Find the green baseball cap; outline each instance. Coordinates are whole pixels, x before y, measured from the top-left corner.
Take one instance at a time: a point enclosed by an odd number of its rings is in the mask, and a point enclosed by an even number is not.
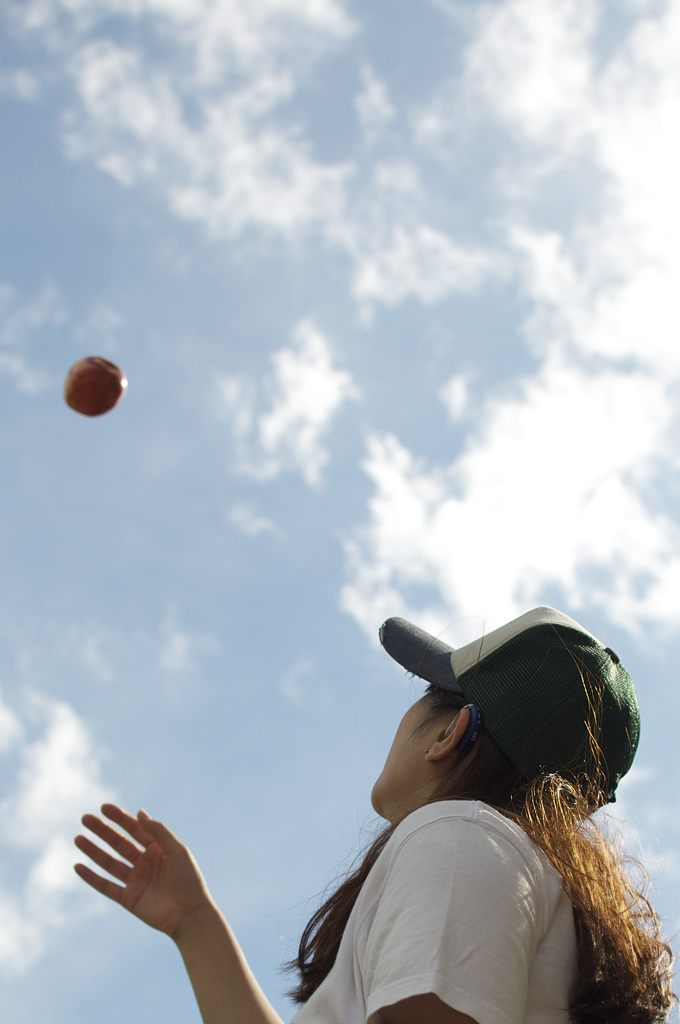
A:
[[[542,774],[556,773],[591,779],[602,785],[609,802],[613,802],[618,781],[629,771],[639,742],[640,716],[634,685],[615,651],[605,646],[568,615],[549,607],[538,607],[463,647],[455,649],[403,619],[390,618],[380,627],[379,638],[386,651],[408,671],[440,688],[459,694],[480,709],[483,725],[515,767],[531,780]]]

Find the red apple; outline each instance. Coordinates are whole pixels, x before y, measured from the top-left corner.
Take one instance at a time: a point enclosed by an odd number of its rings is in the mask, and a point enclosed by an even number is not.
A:
[[[72,366],[67,375],[64,387],[65,402],[74,410],[84,415],[92,417],[101,415],[111,410],[120,400],[124,394],[128,383],[121,370],[113,363],[101,357],[91,356],[80,360]]]

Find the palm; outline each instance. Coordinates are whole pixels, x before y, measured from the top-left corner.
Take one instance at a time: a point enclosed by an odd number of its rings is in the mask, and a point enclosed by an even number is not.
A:
[[[154,928],[173,936],[184,917],[210,899],[201,875],[189,851],[160,823],[135,818],[113,805],[103,805],[104,814],[123,828],[140,846],[94,815],[84,815],[83,824],[125,859],[119,861],[83,835],[76,838],[76,846],[98,865],[124,885],[118,885],[100,876],[84,865],[76,865],[76,871],[85,881]],[[158,834],[152,837],[151,830]]]
[[[157,843],[153,843],[150,847],[146,848],[132,868],[121,896],[121,905],[152,926],[166,932],[173,923],[179,909],[177,899],[172,895],[171,872],[167,863],[167,855],[163,854]]]

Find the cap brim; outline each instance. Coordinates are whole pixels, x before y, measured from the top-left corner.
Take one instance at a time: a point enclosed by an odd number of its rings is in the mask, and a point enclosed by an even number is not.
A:
[[[379,629],[379,640],[389,655],[409,672],[433,684],[442,689],[464,695],[452,667],[451,655],[455,650],[420,628],[400,617],[389,618]]]

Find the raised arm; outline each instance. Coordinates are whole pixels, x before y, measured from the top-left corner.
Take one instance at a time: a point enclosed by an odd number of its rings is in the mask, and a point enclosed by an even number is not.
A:
[[[150,926],[167,934],[175,941],[182,956],[194,990],[204,1024],[282,1024],[281,1019],[269,1003],[253,975],[229,926],[212,899],[199,869],[190,851],[162,824],[141,811],[136,818],[114,805],[104,804],[101,812],[124,831],[113,828],[98,816],[86,814],[82,823],[122,858],[114,857],[83,835],[76,836],[76,846],[101,868],[118,880],[120,885],[101,876],[82,863],[74,867],[80,877],[99,892],[118,903]]]

